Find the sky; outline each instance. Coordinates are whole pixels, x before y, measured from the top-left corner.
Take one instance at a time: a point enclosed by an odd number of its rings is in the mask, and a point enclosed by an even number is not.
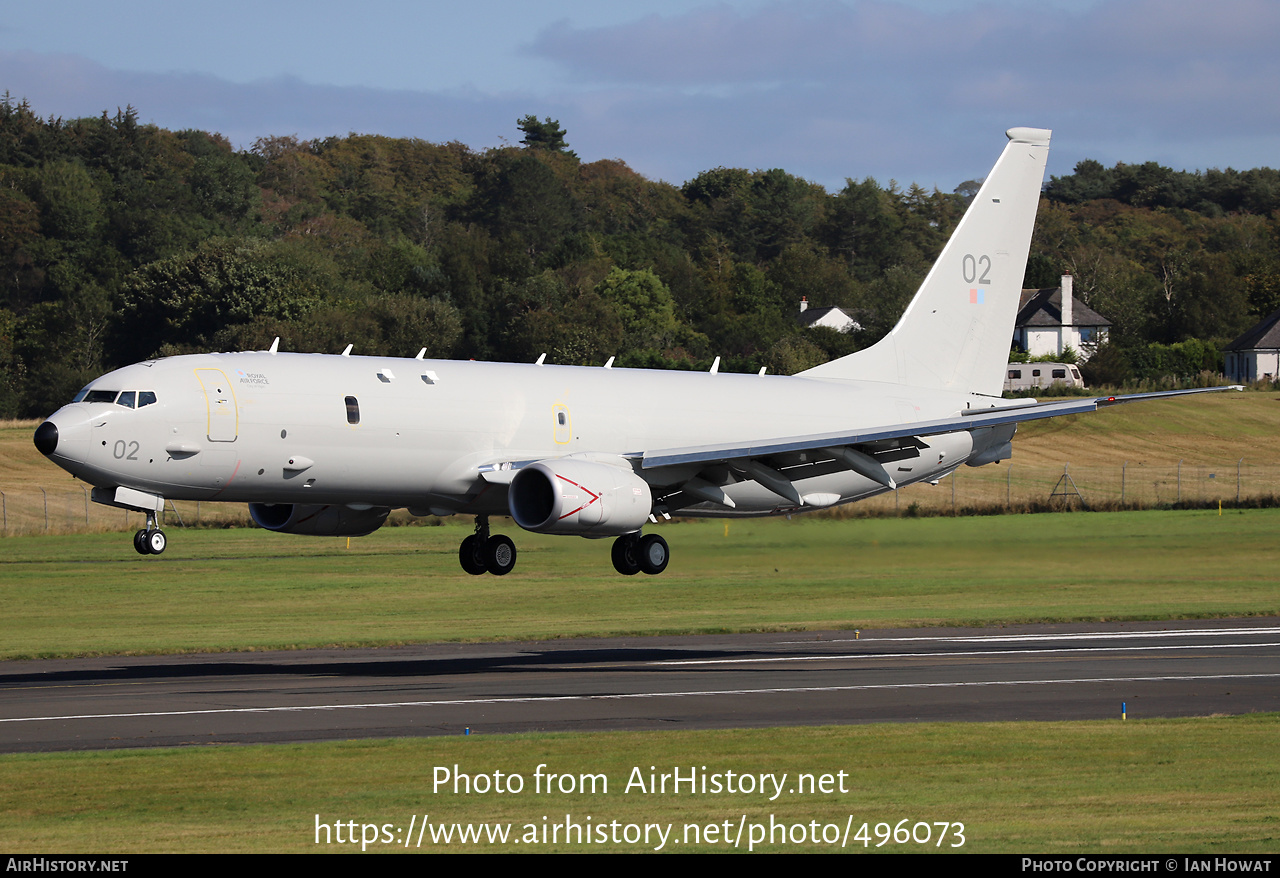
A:
[[[560,121],[572,149],[585,161],[620,158],[642,175],[679,184],[713,167],[780,168],[836,191],[851,177],[947,190],[987,174],[1013,126],[1054,128],[1048,174],[1066,175],[1085,157],[1105,163],[1154,161],[1178,169],[1280,167],[1280,2],[1259,0],[656,0],[612,4],[591,0],[472,0],[468,3],[396,0],[220,0],[216,3],[175,0],[45,0],[11,5],[0,20],[0,88],[44,117],[76,118],[133,105],[142,121],[173,129],[219,131],[245,150],[263,135],[296,135],[306,140],[355,132],[464,143],[477,150],[520,142],[516,121],[529,113]]]

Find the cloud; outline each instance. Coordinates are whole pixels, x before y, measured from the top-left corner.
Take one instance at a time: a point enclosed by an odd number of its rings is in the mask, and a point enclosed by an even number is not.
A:
[[[1064,174],[1086,156],[1108,163],[1154,160],[1178,168],[1273,166],[1280,151],[1280,57],[1271,44],[1280,29],[1280,5],[1267,0],[1218,0],[1211,4],[1154,0],[1100,0],[1081,12],[1046,4],[985,5],[933,11],[890,0],[799,0],[744,8],[712,2],[677,15],[647,15],[619,25],[584,28],[563,20],[538,32],[524,51],[559,75],[550,82],[514,81],[508,90],[415,90],[317,85],[289,77],[239,84],[208,75],[117,71],[76,56],[0,52],[0,84],[44,114],[90,115],[132,104],[145,122],[220,131],[242,147],[269,133],[314,138],[356,132],[462,141],[478,149],[520,139],[514,121],[528,113],[560,119],[572,147],[585,160],[620,157],[644,175],[680,183],[711,167],[781,168],[834,189],[864,175],[949,189],[988,170],[1010,125],[1054,127],[1049,173]]]
[[[310,84],[289,76],[241,84],[204,74],[182,73],[163,74],[113,70],[78,56],[0,51],[0,81],[16,100],[27,99],[38,114],[75,118],[131,106],[139,109],[139,119],[172,129],[195,128],[221,132],[239,147],[249,148],[258,137],[274,134],[296,134],[306,140],[355,132],[441,141],[460,140],[480,148],[499,144],[502,137],[515,135],[515,120],[529,111],[530,99],[517,96],[489,96]]]
[[[971,44],[992,27],[991,16],[982,12],[956,20],[956,16],[932,16],[901,3],[863,2],[851,5],[830,0],[803,0],[799,2],[777,3],[746,13],[727,5],[708,6],[668,18],[652,15],[628,24],[578,30],[562,21],[541,32],[530,47],[532,53],[563,64],[571,77],[638,85],[710,88],[726,85],[749,87],[757,85],[824,83],[900,71],[942,51],[955,55],[957,42]]]
[[[708,6],[675,16],[651,16],[619,26],[575,29],[564,21],[545,29],[529,50],[560,65],[569,79],[591,81],[678,98],[706,95],[748,114],[770,106],[775,122],[820,130],[853,126],[899,133],[903,147],[921,157],[930,151],[913,146],[918,136],[940,141],[1001,119],[1070,129],[1080,138],[1116,144],[1145,138],[1178,148],[1208,138],[1221,145],[1223,131],[1232,131],[1242,142],[1275,142],[1280,128],[1280,57],[1272,45],[1280,27],[1280,5],[1262,0],[1223,0],[1210,4],[1141,0],[1106,0],[1079,14],[1046,7],[984,5],[935,14],[895,2],[803,0],[743,11],[724,5]],[[780,108],[770,96],[778,88],[790,95]]]

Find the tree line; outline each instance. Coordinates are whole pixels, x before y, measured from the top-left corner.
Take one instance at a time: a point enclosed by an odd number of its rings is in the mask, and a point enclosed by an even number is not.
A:
[[[972,180],[951,193],[854,178],[835,194],[783,170],[709,169],[679,186],[642,177],[620,160],[580,161],[556,120],[519,119],[520,145],[477,151],[461,144],[355,134],[309,141],[287,136],[266,137],[239,151],[218,134],[140,124],[135,108],[79,119],[43,118],[7,93],[0,101],[0,416],[44,416],[101,372],[147,358],[195,351],[261,349],[280,336],[281,349],[390,355],[530,360],[545,352],[549,362],[704,369],[719,355],[724,370],[794,372],[871,344],[893,325],[977,189]],[[1276,171],[1184,173],[1152,166],[1107,168],[1083,161],[1074,174],[1046,186],[1025,286],[1051,286],[1070,268],[1079,297],[1115,323],[1109,361],[1122,379],[1161,367],[1149,347],[1198,340],[1210,361],[1222,343],[1280,304]],[[858,333],[802,329],[796,320],[802,296],[815,306],[840,305],[860,322]]]

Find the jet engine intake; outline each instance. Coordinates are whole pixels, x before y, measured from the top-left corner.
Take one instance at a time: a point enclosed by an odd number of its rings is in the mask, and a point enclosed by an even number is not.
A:
[[[271,531],[285,533],[324,536],[362,536],[373,532],[383,525],[390,512],[389,507],[375,507],[356,509],[343,505],[309,505],[250,503],[249,508],[250,516],[258,526]]]
[[[608,536],[632,533],[640,529],[647,520],[652,508],[652,497],[649,486],[619,457],[620,466],[590,460],[563,458],[536,462],[521,469],[512,480],[508,494],[509,509],[515,522],[524,529],[539,533]]]

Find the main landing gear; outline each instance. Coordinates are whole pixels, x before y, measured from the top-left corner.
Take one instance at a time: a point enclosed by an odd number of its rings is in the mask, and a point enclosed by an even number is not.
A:
[[[459,559],[462,569],[471,575],[481,575],[487,572],[499,576],[509,573],[515,567],[517,552],[513,540],[503,535],[491,535],[487,516],[476,515],[475,533],[462,540],[459,551]],[[652,575],[663,573],[669,562],[669,548],[666,540],[656,534],[643,535],[635,533],[621,536],[614,541],[611,552],[612,563],[619,573],[629,576],[642,572]]]
[[[500,576],[509,573],[515,566],[517,554],[513,540],[503,535],[490,535],[487,516],[477,515],[476,520],[475,533],[464,539],[460,547],[459,557],[462,568],[469,574],[480,575],[487,572]]]
[[[611,556],[614,567],[621,574],[631,576],[642,571],[653,576],[664,571],[669,561],[669,547],[665,540],[657,534],[642,535],[635,533],[621,536],[616,539],[611,550]]]
[[[133,539],[133,544],[136,551],[142,555],[153,554],[158,555],[164,552],[168,541],[163,531],[159,529],[154,512],[148,511],[146,515],[147,522],[145,528],[136,532]]]

